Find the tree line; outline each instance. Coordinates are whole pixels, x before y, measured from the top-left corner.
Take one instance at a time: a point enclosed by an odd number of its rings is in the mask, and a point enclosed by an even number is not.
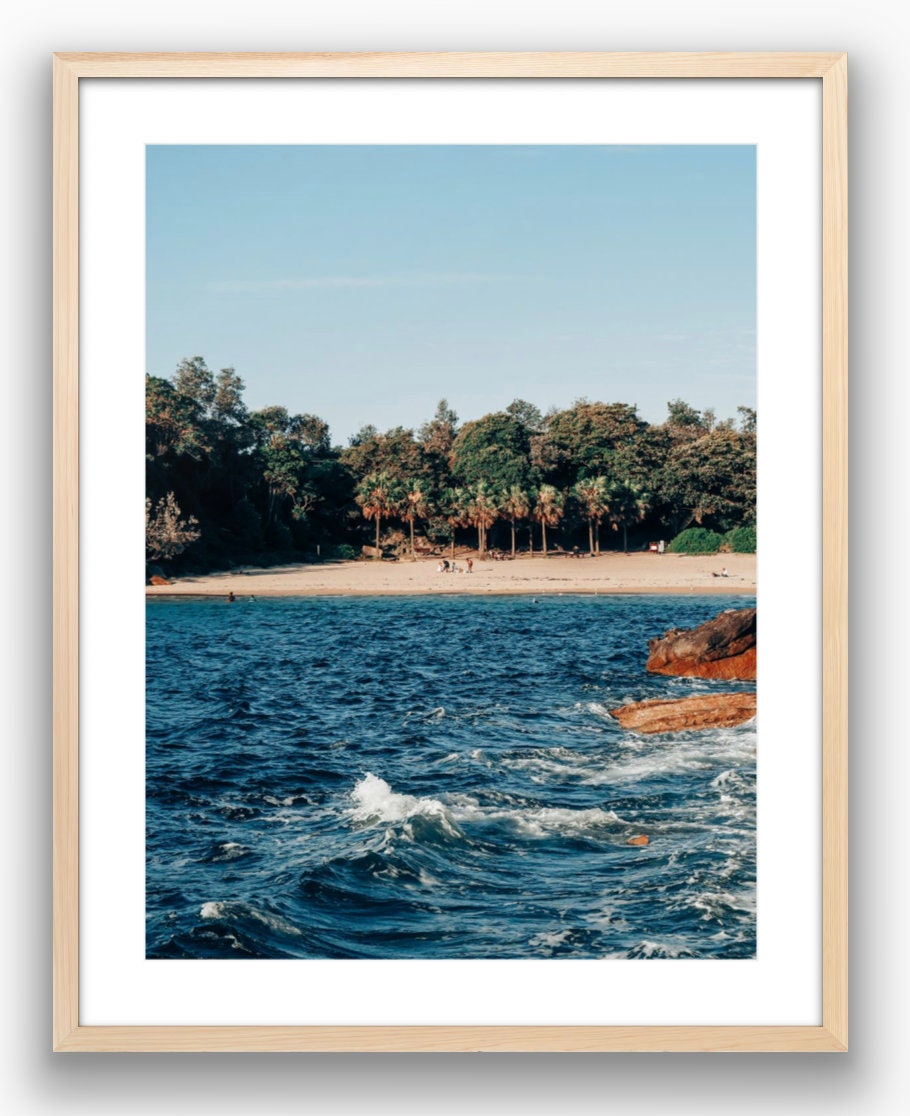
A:
[[[146,377],[146,539],[148,560],[176,570],[215,569],[236,562],[274,562],[296,556],[353,557],[370,543],[377,558],[393,532],[414,555],[422,544],[443,547],[469,542],[478,548],[547,553],[554,543],[566,548],[580,545],[599,554],[605,531],[616,548],[650,536],[671,538],[693,524],[723,532],[756,524],[756,413],[748,407],[738,407],[738,418],[719,420],[711,410],[699,411],[679,399],[670,402],[664,423],[647,424],[632,405],[578,399],[569,408],[544,412],[520,398],[501,410],[461,424],[445,399],[419,429],[362,427],[344,447],[332,445],[327,422],[312,414],[292,414],[282,405],[250,411],[243,400],[244,383],[232,367],[213,373],[199,356],[182,360],[172,378]]]

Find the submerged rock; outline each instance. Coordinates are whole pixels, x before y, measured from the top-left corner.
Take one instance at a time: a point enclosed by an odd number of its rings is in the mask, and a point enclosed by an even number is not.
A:
[[[682,699],[659,699],[633,703],[610,711],[623,727],[642,734],[666,733],[714,727],[730,727],[744,722],[755,716],[757,704],[755,692],[700,695]]]
[[[674,629],[649,641],[649,655],[646,666],[647,672],[677,676],[694,676],[717,679],[755,680],[756,676],[757,653],[756,626],[757,610],[751,608],[723,612],[713,619],[693,629],[685,630]]]

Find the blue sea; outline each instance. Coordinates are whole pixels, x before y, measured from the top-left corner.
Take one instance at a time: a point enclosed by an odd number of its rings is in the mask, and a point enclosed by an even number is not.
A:
[[[155,958],[743,958],[755,955],[755,725],[645,737],[621,729],[608,710],[633,700],[752,688],[752,684],[650,676],[644,671],[648,639],[672,627],[691,627],[726,609],[754,605],[744,596],[569,596],[276,598],[249,600],[150,598],[147,605],[147,956]],[[639,833],[651,838],[644,848],[626,844]]]

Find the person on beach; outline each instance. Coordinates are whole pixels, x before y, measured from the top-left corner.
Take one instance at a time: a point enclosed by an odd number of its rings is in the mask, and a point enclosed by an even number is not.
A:
[[[451,573],[456,573],[460,572],[457,565],[457,562],[453,560],[451,568]]]
[[[472,574],[473,570],[473,559],[468,557],[467,562],[467,572]]]
[[[657,553],[660,555],[664,554],[665,550],[665,543],[662,538],[658,543]]]

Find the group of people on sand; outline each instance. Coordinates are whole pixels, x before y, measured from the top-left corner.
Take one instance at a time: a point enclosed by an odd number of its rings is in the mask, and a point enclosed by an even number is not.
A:
[[[457,563],[454,559],[450,563],[448,559],[442,559],[437,565],[437,573],[473,573],[473,558],[467,558],[465,567],[459,567]]]

